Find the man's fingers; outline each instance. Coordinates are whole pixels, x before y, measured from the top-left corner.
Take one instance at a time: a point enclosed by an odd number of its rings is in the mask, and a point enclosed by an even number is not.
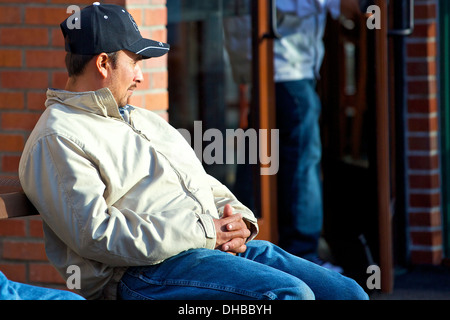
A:
[[[233,241],[236,239],[241,239],[244,244],[246,238],[247,239],[251,234],[251,232],[247,229],[239,229],[239,230],[227,232],[226,235],[226,239],[229,241]]]
[[[223,217],[229,217],[233,215],[233,213],[232,206],[228,204],[224,207]]]
[[[226,231],[230,231],[238,229],[240,221],[242,221],[242,215],[238,213],[227,217],[222,217],[221,220],[223,224],[223,230]]]
[[[241,238],[235,238],[231,240],[223,245],[222,246],[221,250],[225,252],[243,253],[246,249],[245,240]]]

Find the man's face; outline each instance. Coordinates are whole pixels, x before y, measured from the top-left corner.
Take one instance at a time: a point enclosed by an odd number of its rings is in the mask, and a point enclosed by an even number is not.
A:
[[[119,51],[117,57],[115,68],[111,65],[111,71],[107,86],[112,93],[119,107],[123,107],[127,105],[133,93],[133,90],[136,89],[138,83],[143,82],[143,75],[139,63],[142,58],[140,56],[128,51]]]

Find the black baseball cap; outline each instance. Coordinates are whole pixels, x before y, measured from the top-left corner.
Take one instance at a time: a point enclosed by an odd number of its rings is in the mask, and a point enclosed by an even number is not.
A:
[[[169,51],[170,46],[165,43],[143,38],[135,21],[131,15],[121,6],[110,4],[102,4],[95,2],[94,4],[86,7],[80,11],[78,16],[73,15],[62,22],[60,26],[65,40],[65,50],[75,54],[94,55],[102,53],[109,53],[123,50],[127,50],[140,55],[145,59],[162,56]],[[81,19],[77,26],[77,19]]]

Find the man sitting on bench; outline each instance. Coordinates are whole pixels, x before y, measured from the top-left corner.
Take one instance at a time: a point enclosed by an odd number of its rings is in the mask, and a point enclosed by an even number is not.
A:
[[[141,59],[160,57],[170,50],[167,44],[142,38],[137,25],[126,10],[117,5],[95,4],[81,10],[81,29],[70,29],[65,20],[61,25],[66,43],[66,61],[69,77],[65,90],[48,89],[46,109],[28,140],[20,162],[19,177],[25,193],[40,213],[44,223],[46,250],[49,259],[65,278],[68,266],[77,265],[81,271],[81,295],[88,299],[192,299],[367,299],[367,294],[355,281],[290,254],[269,242],[253,240],[258,232],[257,220],[251,211],[240,203],[227,188],[205,172],[191,147],[177,130],[156,114],[128,104],[133,91],[144,80],[139,64]]]

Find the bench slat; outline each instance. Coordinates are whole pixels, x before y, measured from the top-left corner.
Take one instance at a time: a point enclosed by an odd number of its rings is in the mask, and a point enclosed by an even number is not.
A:
[[[2,178],[0,181],[0,220],[4,219],[36,215],[40,214],[38,212],[26,196],[21,187],[18,179],[6,179]]]

